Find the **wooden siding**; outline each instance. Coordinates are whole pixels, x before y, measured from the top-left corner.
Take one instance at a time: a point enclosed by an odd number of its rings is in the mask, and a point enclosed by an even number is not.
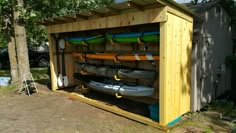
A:
[[[151,46],[153,52],[160,53],[160,62],[155,62],[160,64],[155,68],[148,65],[150,63],[135,63],[129,62],[120,64],[134,68],[157,69],[160,75],[157,78],[154,85],[155,93],[152,97],[157,103],[159,98],[160,108],[160,125],[165,126],[170,122],[190,110],[190,79],[192,38],[193,19],[189,16],[174,9],[161,7],[154,9],[148,9],[143,12],[139,11],[113,16],[96,18],[77,22],[47,26],[48,34],[49,32],[50,54],[51,77],[52,85],[52,89],[54,90],[58,89],[57,82],[57,65],[56,58],[55,41],[52,35],[54,33],[59,33],[74,32],[81,33],[81,31],[85,31],[92,30],[98,33],[104,32],[106,28],[112,28],[105,31],[110,32],[119,33],[120,30],[130,32],[130,27],[140,28],[140,30],[145,30],[151,25],[153,29],[160,27],[160,46]],[[76,71],[74,67],[74,61],[80,60],[71,56],[71,52],[76,52],[85,50],[79,47],[66,44],[66,70],[70,85],[74,83],[73,73]],[[90,50],[94,50],[108,52],[110,51],[119,53],[120,52],[134,52],[135,49],[128,45],[112,45],[106,42],[106,44],[90,46]],[[102,62],[107,65],[113,65],[115,62],[101,61],[90,63],[97,63]],[[111,109],[98,103],[97,106],[110,111]],[[137,120],[136,115],[130,114],[126,117]],[[87,103],[93,105],[88,99],[80,98]],[[125,116],[121,111],[114,110],[115,113]],[[140,121],[147,121],[143,119],[137,119]],[[148,82],[146,83],[142,82],[142,84],[151,84]],[[141,50],[145,46],[140,46]],[[157,126],[159,123],[155,122]]]
[[[191,61],[192,31],[193,23],[172,14],[168,13],[168,21],[160,24],[160,30],[160,71],[160,96],[159,94],[160,100],[160,124],[165,125],[172,121],[186,112],[190,111],[190,83],[191,83],[190,79],[191,75],[190,76]]]
[[[119,15],[106,17],[98,18],[76,22],[63,24],[59,24],[50,26],[47,27],[47,32],[50,33],[55,33],[70,32],[77,31],[92,30],[97,29],[112,28],[119,27],[136,25],[143,24],[153,23],[162,22],[167,20],[165,8],[161,7],[163,8],[150,9],[143,11],[133,12]]]
[[[167,12],[179,17],[188,21],[192,23],[193,23],[193,18],[189,15],[182,13],[175,9],[168,7],[167,8]]]
[[[54,91],[58,89],[57,82],[58,73],[56,53],[56,43],[54,38],[52,34],[51,33],[48,37],[49,41],[49,45],[50,61],[51,78],[52,90]],[[69,85],[73,85],[74,83],[73,72],[74,74],[74,62],[71,53],[71,49],[73,49],[73,47],[69,47],[67,44],[65,47],[65,61],[66,65],[65,67],[67,78],[68,76]],[[61,52],[59,52],[60,66],[61,74],[62,72],[62,56]]]
[[[192,65],[194,72],[192,75],[192,90],[194,91],[191,96],[192,106],[191,111],[198,111],[209,103],[215,99],[216,95],[219,96],[223,94],[227,91],[231,89],[231,76],[232,72],[230,67],[225,64],[225,59],[227,56],[232,54],[233,43],[232,40],[232,35],[230,25],[231,19],[229,15],[221,5],[217,4],[211,8],[204,11],[200,14],[198,14],[202,16],[202,23],[196,23],[196,27],[198,27],[200,32],[198,36],[194,36],[195,43],[196,43],[194,47],[195,53],[193,53],[193,58],[194,62]],[[216,13],[216,8],[218,8],[221,7],[221,13]],[[220,78],[216,74],[220,72]],[[214,86],[217,80],[217,88]]]
[[[56,64],[53,53],[54,53],[55,49],[55,41],[52,35],[50,33],[48,36],[49,43],[49,47],[50,63],[50,70],[51,74],[50,72],[51,76],[50,75],[51,79],[52,90],[56,90],[58,88],[57,83],[57,75]]]

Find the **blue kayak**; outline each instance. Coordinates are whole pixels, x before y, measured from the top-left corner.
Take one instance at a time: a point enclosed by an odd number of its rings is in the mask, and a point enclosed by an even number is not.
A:
[[[109,34],[106,35],[111,36],[115,38],[117,37],[118,38],[122,38],[137,37],[145,36],[154,35],[159,35],[159,32],[155,31],[153,32],[138,32],[124,33]]]
[[[102,35],[97,35],[95,36],[91,36],[81,37],[77,37],[65,38],[65,40],[69,42],[71,44],[76,45],[91,44],[99,44],[104,42],[105,41],[105,37]]]
[[[120,43],[136,43],[140,41],[145,42],[143,43],[148,42],[159,42],[159,32],[155,31],[153,32],[140,32],[124,33],[119,33],[111,34],[107,34],[106,37],[108,40],[113,41]]]

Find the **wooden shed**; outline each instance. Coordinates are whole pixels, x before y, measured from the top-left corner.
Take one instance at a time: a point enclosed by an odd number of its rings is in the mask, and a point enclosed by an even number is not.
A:
[[[193,13],[184,7],[170,0],[132,0],[120,3],[116,3],[111,5],[93,10],[82,11],[77,13],[43,20],[37,23],[45,25],[47,29],[50,49],[50,60],[51,74],[52,90],[64,93],[77,98],[81,101],[103,109],[140,122],[152,126],[167,130],[167,126],[171,125],[179,119],[184,114],[190,111],[191,55],[192,43]],[[121,81],[125,83],[131,83],[137,85],[142,85],[154,88],[153,94],[149,96],[122,96],[123,100],[127,98],[132,100],[150,104],[159,103],[157,109],[159,113],[159,120],[156,121],[149,118],[108,104],[79,93],[62,91],[64,87],[58,87],[57,80],[58,79],[57,54],[55,36],[58,36],[66,41],[65,50],[65,63],[66,75],[68,76],[69,86],[76,85],[85,89],[86,85],[76,80],[73,74],[81,72],[77,68],[76,63],[88,63],[96,66],[103,65],[107,65],[115,67],[127,67],[133,69],[155,71],[156,75],[154,80],[144,79],[122,79]],[[141,33],[141,36],[149,31],[157,33],[158,41],[150,42],[145,42],[138,37],[137,42],[129,42],[121,43],[112,39],[117,34],[122,34],[119,36],[129,36],[129,33]],[[90,44],[87,39],[92,38],[97,35],[105,37],[100,44]],[[73,37],[78,39],[80,36],[81,45],[77,45],[70,42]],[[109,39],[106,34],[110,34],[113,36]],[[107,55],[113,55],[109,59]]]
[[[190,10],[194,11],[198,17],[194,18],[194,31],[193,35],[192,58],[192,81],[191,86],[192,90],[191,101],[191,111],[198,111],[211,102],[215,100],[231,89],[231,77],[232,71],[230,65],[227,65],[226,60],[226,56],[232,55],[233,43],[232,39],[231,20],[227,6],[226,2],[222,0],[216,0],[210,2],[195,4],[197,5],[188,5]],[[223,25],[225,26],[218,26]]]

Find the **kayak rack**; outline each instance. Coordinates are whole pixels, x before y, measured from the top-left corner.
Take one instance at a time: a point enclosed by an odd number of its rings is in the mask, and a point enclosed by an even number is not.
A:
[[[136,79],[149,80],[153,81],[156,79],[157,73],[155,70],[139,69],[130,68],[122,66],[121,66],[101,65],[85,63],[81,63],[77,62],[76,64],[75,62],[75,66],[82,75],[93,75],[105,77],[112,78],[118,81],[120,80],[129,79]]]
[[[151,96],[153,93],[154,92],[154,88],[152,87],[140,85],[126,84],[122,82],[110,79],[109,78],[99,77],[88,75],[83,75],[79,73],[75,73],[74,76],[75,79],[79,81],[82,85],[86,86],[95,90],[101,91],[107,93],[105,92],[112,94],[116,94],[116,96],[118,99],[121,95],[126,96],[134,96],[138,97],[143,96]]]
[[[76,57],[80,57],[83,60],[87,58],[89,59],[93,59],[110,60],[114,60],[114,62],[123,61],[154,61],[159,60],[159,56],[150,54],[123,54],[107,53],[94,53],[96,54],[88,53],[72,53],[72,56]]]
[[[70,43],[70,44],[75,45],[80,45],[87,46],[91,44],[96,44],[103,43],[105,40],[105,36],[103,35],[97,35],[93,36],[86,36],[80,37],[82,36],[78,37],[69,37],[64,39]]]
[[[157,31],[152,31],[150,32],[139,32],[121,33],[111,33],[104,35],[101,34],[92,36],[87,36],[69,37],[65,38],[66,41],[73,45],[82,45],[87,46],[91,44],[99,44],[103,43],[107,40],[113,45],[117,45],[121,43],[137,43],[141,45],[143,45],[147,43],[155,43],[159,42],[159,32]]]
[[[106,39],[109,40],[112,45],[117,45],[121,43],[137,43],[141,45],[143,45],[147,43],[155,43],[159,42],[159,32],[157,31],[152,31],[150,32],[138,32],[122,33],[116,33],[108,34],[106,35]]]
[[[192,50],[193,20],[194,14],[184,7],[170,0],[131,0],[120,3],[116,3],[97,9],[81,11],[76,13],[47,19],[40,21],[41,24],[45,25],[48,33],[48,39],[49,43],[52,91],[60,89],[57,84],[58,74],[60,67],[57,67],[57,58],[55,40],[53,36],[59,34],[62,39],[74,38],[74,45],[66,39],[65,57],[66,73],[68,77],[69,85],[78,85],[73,91],[81,94],[77,94],[80,100],[86,103],[93,105],[129,118],[158,128],[170,126],[184,114],[190,111],[192,102],[191,99],[195,94],[191,90],[191,67],[192,63],[191,58]],[[151,116],[140,117],[141,115],[135,112],[131,112],[122,107],[118,110],[114,109],[108,107],[106,102],[98,102],[104,97],[100,97],[92,102],[92,98],[87,94],[85,96],[83,91],[79,92],[81,90],[80,85],[73,76],[74,73],[82,73],[76,69],[75,62],[100,65],[107,65],[117,67],[122,66],[136,70],[140,69],[151,70],[158,72],[154,80],[146,79],[136,79],[116,77],[117,80],[122,79],[122,83],[132,84],[153,87],[154,91],[153,95],[146,97],[128,97],[133,101],[139,101],[149,105],[156,104],[155,111],[150,110],[155,116]],[[155,32],[159,32],[158,34],[143,36],[140,33],[149,32]],[[147,107],[140,107],[140,111],[144,109],[148,111]],[[136,37],[130,37],[136,33],[139,33]],[[113,41],[117,45],[112,45],[110,41]],[[155,119],[156,115],[160,118]],[[98,79],[103,76],[97,76]],[[102,37],[96,36],[101,34]],[[155,39],[154,42],[149,40]],[[107,77],[114,79],[115,77]],[[106,36],[109,35],[110,39]],[[129,3],[135,3],[135,5]]]

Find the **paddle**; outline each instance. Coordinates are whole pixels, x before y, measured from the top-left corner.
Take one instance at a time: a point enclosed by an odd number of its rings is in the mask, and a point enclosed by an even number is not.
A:
[[[63,85],[62,79],[62,75],[60,71],[60,65],[59,52],[59,48],[58,47],[59,43],[58,45],[59,34],[55,34],[56,47],[56,51],[57,63],[57,68],[58,74],[57,83],[59,87],[62,87]]]
[[[60,39],[59,42],[59,46],[62,51],[62,69],[63,83],[66,88],[68,85],[68,77],[66,76],[65,63],[65,56],[64,51],[65,47],[65,43],[64,39]]]

